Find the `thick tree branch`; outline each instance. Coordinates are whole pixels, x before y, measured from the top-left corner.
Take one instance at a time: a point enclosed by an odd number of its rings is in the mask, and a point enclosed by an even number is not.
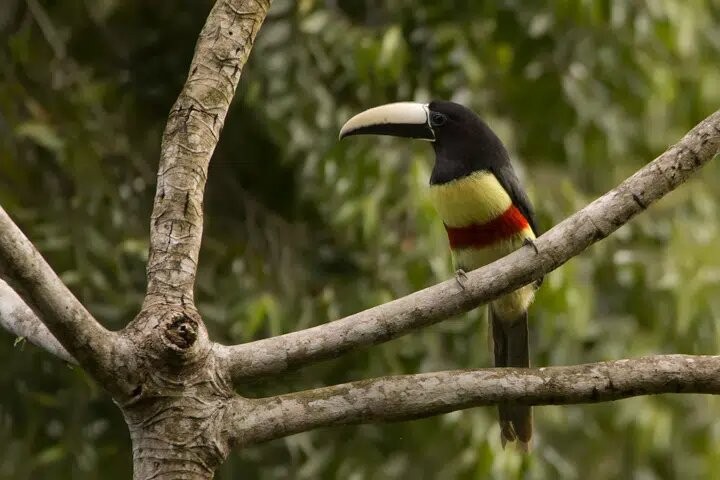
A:
[[[148,284],[145,308],[156,303],[183,305],[193,305],[193,291],[203,226],[203,196],[209,162],[216,145],[242,70],[270,4],[270,0],[217,0],[199,37],[187,80],[177,100],[171,110],[162,141],[156,193],[151,221],[150,253],[147,268]]]
[[[125,388],[123,369],[119,368],[118,362],[127,357],[131,347],[117,333],[109,331],[102,327],[66,287],[41,255],[10,218],[4,210],[0,209],[0,272],[26,304],[32,309],[48,328],[53,335],[81,366],[94,376],[102,385],[112,391]]]
[[[714,157],[720,148],[720,110],[701,122],[679,142],[617,187],[554,227],[535,241],[536,250],[529,245],[489,265],[469,273],[464,290],[459,289],[456,280],[451,280],[387,303],[330,323],[284,335],[235,346],[218,348],[235,379],[282,372],[313,362],[338,356],[354,348],[384,342],[474,308],[532,281],[555,269],[594,243],[606,237],[650,205],[688,179],[690,175]]]
[[[595,363],[586,365],[527,369],[494,368],[477,370],[454,371],[387,377],[350,383],[258,400],[234,399],[228,409],[228,431],[241,446],[274,439],[324,426],[399,421],[425,417],[468,408],[507,402],[537,405],[552,405],[603,402],[644,395],[668,393],[693,393],[720,394],[720,356],[659,355],[635,359]]]
[[[26,340],[69,363],[76,363],[75,359],[67,352],[36,315],[7,283],[0,279],[0,325],[11,333]]]

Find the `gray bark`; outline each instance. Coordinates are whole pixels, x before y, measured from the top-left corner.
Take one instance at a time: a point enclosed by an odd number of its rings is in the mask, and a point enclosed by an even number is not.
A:
[[[234,394],[228,380],[220,369],[204,324],[195,307],[193,292],[203,226],[203,197],[209,163],[245,63],[270,6],[270,0],[218,0],[212,9],[198,39],[187,80],[170,113],[162,142],[156,194],[151,219],[147,293],[141,312],[124,331],[141,349],[137,354],[141,375],[131,395],[118,399],[128,424],[133,444],[134,476],[138,479],[211,478],[216,468],[228,455],[231,444],[219,435],[222,417],[228,401]]]
[[[235,445],[244,446],[327,425],[404,420],[494,403],[557,404],[614,400],[630,396],[672,392],[719,393],[720,357],[660,356],[579,366],[535,369],[486,369],[379,378],[263,399],[246,399],[233,392],[232,381],[276,374],[364,346],[381,343],[471,309],[543,276],[612,232],[680,184],[717,154],[720,144],[720,110],[703,121],[674,146],[616,188],[537,239],[537,250],[527,247],[470,274],[463,291],[451,280],[340,320],[298,332],[236,346],[223,346],[212,342],[194,303],[193,291],[202,231],[202,202],[208,167],[243,67],[271,2],[267,0],[219,0],[214,6],[198,39],[188,78],[170,113],[162,144],[157,189],[151,221],[147,295],[138,315],[119,333],[105,330],[70,292],[8,216],[0,209],[0,274],[12,287],[0,283],[0,320],[4,326],[65,359],[73,359],[109,392],[127,420],[133,446],[135,479],[210,479]]]
[[[390,422],[421,418],[467,408],[507,403],[534,405],[554,405],[604,402],[643,395],[667,393],[695,393],[720,394],[720,379],[716,373],[720,367],[720,356],[660,355],[641,358],[572,366],[525,369],[503,368],[440,372],[379,378],[338,385],[248,402],[236,399],[228,411],[228,424],[233,425],[232,431],[243,433],[237,437],[240,446],[269,440],[320,427],[352,424]]]
[[[172,108],[163,134],[155,200],[151,220],[150,252],[147,267],[148,286],[145,307],[155,304],[192,305],[194,285],[203,226],[203,195],[210,159],[215,148],[244,65],[247,60],[255,38],[270,6],[270,0],[220,0],[215,4],[199,36],[189,74],[181,93]]]

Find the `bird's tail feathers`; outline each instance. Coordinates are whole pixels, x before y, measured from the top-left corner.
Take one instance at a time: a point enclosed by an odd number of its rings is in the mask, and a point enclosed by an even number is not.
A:
[[[496,367],[510,367],[525,368],[529,367],[528,317],[526,312],[513,319],[501,318],[491,305],[489,311],[489,317],[493,343],[494,362]],[[519,441],[517,445],[523,451],[529,451],[530,442],[532,434],[532,412],[530,406],[520,405],[513,405],[501,403],[498,407],[499,418],[501,430],[501,440],[503,448],[507,442]]]

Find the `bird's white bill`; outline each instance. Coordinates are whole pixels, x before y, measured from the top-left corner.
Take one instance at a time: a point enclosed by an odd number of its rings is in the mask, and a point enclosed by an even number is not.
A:
[[[346,136],[354,134],[394,134],[392,126],[422,126],[421,132],[432,132],[429,123],[429,108],[428,104],[412,102],[397,102],[368,109],[354,116],[343,125],[339,135],[341,139]],[[397,134],[397,136],[410,136],[429,139],[428,134],[424,133],[422,136]],[[386,125],[387,132],[382,131]]]

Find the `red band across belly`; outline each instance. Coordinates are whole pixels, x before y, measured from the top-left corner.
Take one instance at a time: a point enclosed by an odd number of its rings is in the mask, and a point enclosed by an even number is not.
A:
[[[451,248],[484,247],[491,245],[497,242],[511,237],[519,233],[529,226],[528,221],[514,205],[511,205],[504,213],[489,222],[482,224],[474,224],[462,227],[445,227],[447,232]]]

